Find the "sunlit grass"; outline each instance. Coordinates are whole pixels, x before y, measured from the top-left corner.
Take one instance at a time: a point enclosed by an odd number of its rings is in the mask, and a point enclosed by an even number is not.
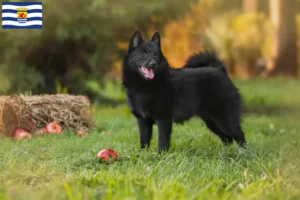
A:
[[[300,135],[299,112],[298,107],[300,103],[300,82],[292,80],[273,80],[259,81],[236,81],[236,85],[240,87],[245,100],[245,105],[251,112],[246,112],[243,122],[243,128],[246,134],[248,145],[248,150],[239,150],[236,145],[224,149],[218,138],[208,131],[201,120],[195,118],[183,125],[174,125],[174,131],[172,137],[172,147],[169,153],[157,154],[157,128],[154,129],[154,136],[151,148],[144,151],[139,151],[137,126],[135,121],[124,104],[116,108],[97,108],[95,120],[100,129],[81,139],[73,133],[65,133],[61,136],[46,135],[23,141],[13,141],[6,139],[0,140],[0,199],[300,199]],[[94,158],[101,149],[108,147],[115,149],[119,156],[119,161],[111,165],[100,163]],[[253,106],[258,111],[266,111],[258,114],[252,110]],[[101,130],[107,130],[109,134],[103,134]],[[268,106],[271,110],[262,110]]]

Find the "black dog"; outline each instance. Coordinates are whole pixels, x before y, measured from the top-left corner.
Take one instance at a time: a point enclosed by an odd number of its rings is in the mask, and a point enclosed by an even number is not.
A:
[[[220,60],[213,53],[204,52],[191,56],[184,67],[180,69],[171,69],[161,50],[160,40],[160,36],[159,32],[155,32],[150,41],[144,41],[141,32],[137,30],[133,35],[129,45],[129,49],[123,60],[122,77],[126,91],[128,104],[132,112],[136,117],[140,133],[140,140],[141,148],[149,147],[152,134],[152,127],[155,122],[158,127],[158,140],[159,144],[158,151],[168,150],[170,145],[170,137],[172,129],[172,121],[181,123],[194,116],[198,116],[205,122],[206,126],[220,138],[224,144],[231,144],[234,140],[238,143],[240,147],[245,147],[246,143],[245,137],[240,125],[240,113],[241,101],[238,89],[234,86],[227,73],[226,69]]]

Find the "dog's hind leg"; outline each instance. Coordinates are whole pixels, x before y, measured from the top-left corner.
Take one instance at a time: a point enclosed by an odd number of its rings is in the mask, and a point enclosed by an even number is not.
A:
[[[240,147],[245,148],[246,148],[246,142],[245,135],[243,131],[240,126],[241,125],[238,125],[237,130],[237,136],[234,138],[237,142]]]
[[[222,115],[214,115],[216,116],[211,116],[213,120],[220,130],[225,133],[232,138],[237,142],[239,146],[245,148],[246,146],[246,142],[245,137],[240,125],[240,121],[238,117],[231,115],[226,116]]]
[[[154,124],[153,120],[146,119],[138,117],[137,120],[139,129],[140,137],[140,145],[141,149],[143,149],[150,146],[150,142],[152,137],[152,132],[153,122]]]
[[[233,138],[222,131],[214,121],[208,118],[202,118],[202,119],[208,128],[220,138],[224,145],[229,145],[233,143]]]

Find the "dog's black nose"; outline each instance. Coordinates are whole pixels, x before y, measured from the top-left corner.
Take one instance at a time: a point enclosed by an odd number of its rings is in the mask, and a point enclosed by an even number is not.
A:
[[[156,65],[156,62],[152,62],[154,61],[150,62],[150,66],[153,67],[157,66]]]

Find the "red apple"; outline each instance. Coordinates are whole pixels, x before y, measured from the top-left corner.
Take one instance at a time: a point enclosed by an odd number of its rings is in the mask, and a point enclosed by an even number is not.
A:
[[[26,131],[22,129],[16,129],[13,134],[13,139],[20,140],[22,140],[26,138],[31,138],[32,136],[31,134]]]
[[[35,133],[36,137],[37,135],[41,135],[45,133],[49,133],[48,132],[46,128],[44,128],[37,130]]]
[[[15,131],[13,133],[13,135],[23,132],[27,132],[26,131],[20,128],[19,128],[15,129]]]
[[[77,131],[77,136],[78,136],[82,137],[87,135],[89,134],[83,131]]]
[[[52,122],[46,125],[46,129],[49,134],[61,134],[62,132],[62,127],[56,122]]]
[[[102,160],[106,162],[107,163],[112,163],[118,160],[118,158],[117,154],[113,149],[107,148],[108,149],[104,149],[99,152],[96,157],[97,158],[100,160]]]

